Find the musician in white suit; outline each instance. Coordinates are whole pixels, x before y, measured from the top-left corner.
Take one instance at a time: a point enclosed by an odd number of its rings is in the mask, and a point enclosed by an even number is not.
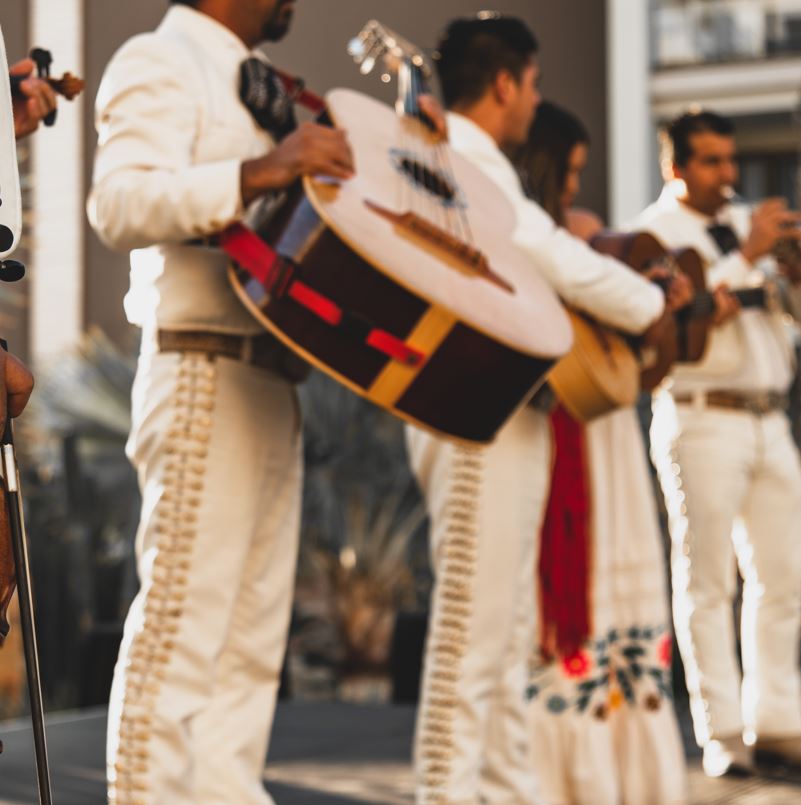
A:
[[[751,769],[753,746],[762,756],[801,764],[801,677],[798,666],[798,640],[801,623],[801,465],[784,411],[793,369],[786,317],[779,311],[746,309],[711,332],[707,352],[700,364],[678,366],[673,373],[671,395],[663,395],[657,404],[652,435],[654,454],[669,509],[673,551],[674,624],[686,672],[696,738],[704,750],[704,768],[709,776]],[[694,247],[705,261],[708,287],[724,284],[733,289],[760,283],[775,266],[770,254],[783,238],[799,239],[799,214],[789,211],[783,201],[773,199],[752,210],[728,200],[737,176],[734,131],[731,122],[708,111],[683,115],[666,130],[673,175],[685,183],[679,194],[667,192],[638,218],[634,227],[652,232],[669,247]],[[736,589],[736,561],[744,581],[741,630],[743,675],[738,664],[732,607]],[[790,287],[791,302],[799,293]],[[734,527],[740,517],[745,528]]]
[[[529,406],[514,416],[489,448],[469,448],[446,442],[409,427],[408,442],[411,461],[425,495],[431,518],[431,545],[435,577],[415,749],[418,803],[518,805],[537,802],[537,785],[530,756],[525,704],[527,665],[534,628],[534,551],[550,478],[550,437],[547,415]],[[452,148],[494,179],[513,205],[519,223],[514,240],[531,256],[531,271],[541,271],[566,301],[628,332],[641,333],[663,314],[664,296],[658,288],[615,261],[600,255],[555,225],[549,215],[524,195],[518,176],[504,152],[524,143],[539,101],[536,39],[521,20],[485,13],[479,17],[452,22],[439,46],[438,70],[449,115],[448,121]]]
[[[131,287],[124,303],[129,320],[142,328],[142,345],[133,394],[133,425],[127,450],[139,473],[143,502],[136,548],[141,588],[128,614],[111,696],[108,733],[108,800],[121,805],[264,805],[272,800],[263,787],[262,774],[288,628],[297,552],[301,483],[301,429],[294,385],[304,369],[248,315],[227,283],[225,255],[197,241],[243,216],[250,203],[310,172],[348,179],[354,167],[344,133],[308,123],[278,143],[240,100],[240,68],[259,41],[280,39],[288,31],[294,0],[186,0],[174,2],[157,30],[127,42],[108,65],[97,99],[98,148],[88,214],[95,229],[108,246],[131,251]]]

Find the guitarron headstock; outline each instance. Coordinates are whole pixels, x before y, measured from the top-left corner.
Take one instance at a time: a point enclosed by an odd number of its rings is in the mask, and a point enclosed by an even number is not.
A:
[[[391,82],[393,73],[398,78],[398,99],[396,103],[396,110],[399,115],[420,116],[417,101],[418,96],[427,91],[427,83],[433,73],[422,50],[412,43],[376,20],[371,20],[364,27],[349,43],[348,50],[363,75],[369,75],[378,65],[383,69],[382,80],[386,83]]]
[[[387,73],[397,72],[404,63],[409,62],[421,71],[426,78],[430,78],[431,72],[424,54],[420,48],[376,20],[370,20],[348,45],[348,51],[358,65],[363,75],[369,75],[379,64]],[[382,80],[388,81],[389,77]]]

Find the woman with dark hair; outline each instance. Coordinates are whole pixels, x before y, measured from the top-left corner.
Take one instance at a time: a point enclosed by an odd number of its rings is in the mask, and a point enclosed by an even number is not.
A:
[[[548,805],[676,805],[685,801],[685,765],[679,731],[672,706],[670,676],[672,636],[669,624],[663,551],[641,432],[634,408],[621,409],[581,426],[560,406],[551,414],[556,452],[550,497],[541,536],[537,573],[541,602],[541,626],[530,674],[528,718],[538,776]],[[588,155],[589,135],[579,119],[547,101],[539,107],[528,141],[516,161],[528,193],[570,232],[588,240],[604,226],[597,215],[573,208]]]
[[[519,155],[518,164],[525,189],[554,219],[560,226],[565,226],[580,188],[580,176],[587,163],[590,141],[588,131],[580,120],[554,103],[543,101],[539,107],[526,144]]]

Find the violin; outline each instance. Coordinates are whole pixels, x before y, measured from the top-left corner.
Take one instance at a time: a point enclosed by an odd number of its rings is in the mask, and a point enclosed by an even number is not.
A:
[[[54,91],[69,101],[73,101],[85,89],[85,81],[69,72],[64,73],[60,78],[52,77],[50,72],[53,60],[52,52],[41,48],[33,48],[28,55],[35,62],[37,69],[37,77],[47,82]],[[19,98],[23,95],[20,86],[27,77],[10,75],[12,96]],[[53,126],[56,120],[57,110],[53,110],[43,121],[46,126]]]

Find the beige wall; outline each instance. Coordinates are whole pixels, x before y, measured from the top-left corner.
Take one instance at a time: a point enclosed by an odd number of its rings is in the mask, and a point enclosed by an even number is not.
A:
[[[27,41],[27,0],[2,0],[0,7],[0,23],[2,27],[9,60],[13,62],[24,56],[28,50]]]
[[[369,92],[383,93],[390,100],[392,91],[381,86],[376,77],[364,79],[358,74],[345,50],[346,43],[369,18],[375,17],[425,49],[434,49],[440,31],[450,19],[494,7],[527,20],[540,41],[540,59],[543,69],[542,89],[545,97],[563,103],[584,119],[591,133],[594,155],[586,175],[585,203],[602,213],[606,213],[606,170],[605,13],[603,0],[505,0],[497,5],[483,0],[339,0],[299,0],[292,36],[270,50],[277,63],[304,76],[310,86],[324,90],[337,86],[350,86]]]
[[[134,3],[127,0],[88,0],[86,7],[86,32],[87,52],[85,58],[88,102],[86,108],[86,191],[90,184],[93,154],[96,141],[93,119],[94,98],[105,66],[119,46],[131,35],[151,29],[157,25],[166,7],[166,0],[140,0]],[[110,252],[102,245],[87,222],[85,228],[85,246],[87,258],[84,292],[85,308],[88,326],[98,326],[117,341],[124,340],[130,331],[123,313],[122,300],[128,286],[128,256]]]
[[[451,18],[487,8],[486,0],[318,0],[300,0],[292,35],[284,42],[269,50],[278,65],[302,75],[310,86],[322,92],[334,86],[349,86],[388,97],[389,90],[381,85],[376,77],[361,78],[344,49],[347,42],[370,17],[376,17],[425,48],[433,48],[440,28]],[[606,120],[604,3],[597,0],[505,0],[500,10],[526,18],[540,39],[544,95],[563,103],[583,118],[592,134],[594,158],[586,175],[583,203],[606,214]],[[154,27],[167,6],[166,0],[86,0],[85,40],[87,44],[86,71],[88,97],[93,100],[104,65],[117,47],[131,34]],[[127,284],[127,260],[104,249],[87,226],[85,304],[87,324],[97,324],[118,339],[126,334],[121,304]],[[26,2],[22,0],[0,0],[0,23],[19,32]],[[87,104],[86,156],[90,157],[95,141],[91,123],[91,103]],[[13,42],[8,44],[12,53],[21,54],[26,49]]]

